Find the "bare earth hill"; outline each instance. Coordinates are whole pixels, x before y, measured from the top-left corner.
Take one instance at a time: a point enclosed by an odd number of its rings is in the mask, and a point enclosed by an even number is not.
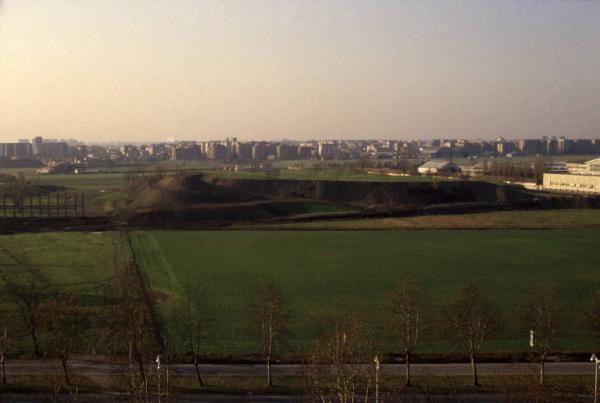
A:
[[[285,205],[314,201],[349,206],[365,211],[391,211],[395,209],[425,209],[441,205],[446,206],[471,204],[484,203],[506,203],[527,201],[534,199],[528,193],[515,188],[496,185],[492,183],[465,181],[415,182],[358,182],[291,180],[257,180],[210,178],[203,175],[196,174],[162,177],[145,177],[134,182],[126,188],[127,200],[117,216],[135,225],[179,226],[183,223],[201,222],[217,225],[243,221],[261,221],[292,216],[297,213]]]
[[[532,199],[529,194],[516,188],[496,185],[488,182],[464,181],[408,182],[379,182],[333,181],[284,180],[214,179],[213,183],[222,187],[245,193],[268,197],[276,197],[283,198],[288,197],[321,200],[339,203],[344,203],[365,208],[390,207],[417,207],[438,204],[475,202],[496,202],[500,196],[504,201],[522,199]]]

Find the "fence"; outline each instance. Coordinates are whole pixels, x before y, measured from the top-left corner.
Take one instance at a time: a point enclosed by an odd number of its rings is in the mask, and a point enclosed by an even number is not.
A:
[[[83,193],[68,193],[64,192],[51,194],[31,196],[25,196],[18,199],[13,199],[5,195],[1,195],[0,208],[0,218],[17,218],[34,217],[38,218],[47,217],[81,217],[85,216],[85,201]]]

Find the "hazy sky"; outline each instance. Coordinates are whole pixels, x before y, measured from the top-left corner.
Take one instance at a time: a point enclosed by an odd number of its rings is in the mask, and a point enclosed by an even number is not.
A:
[[[574,137],[600,137],[600,1],[514,0],[314,1],[138,0],[0,0],[0,140],[45,136],[89,140],[116,140],[215,139],[231,136],[247,139],[486,137],[535,137],[545,135],[564,135]]]

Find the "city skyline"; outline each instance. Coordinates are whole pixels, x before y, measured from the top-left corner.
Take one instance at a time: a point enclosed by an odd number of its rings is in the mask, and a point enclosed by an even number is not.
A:
[[[159,142],[169,139],[203,141],[235,136],[243,140],[375,139],[492,138],[502,136],[508,139],[559,136],[570,138],[597,138],[600,134],[600,51],[599,2],[491,1],[382,2],[166,1],[123,2],[4,0],[0,5],[0,143],[41,135],[50,138],[75,138],[88,142]]]

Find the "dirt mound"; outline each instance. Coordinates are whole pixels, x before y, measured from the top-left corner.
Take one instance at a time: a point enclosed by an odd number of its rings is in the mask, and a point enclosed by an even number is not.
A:
[[[224,188],[204,181],[202,175],[186,175],[180,176],[159,178],[155,177],[139,179],[126,189],[128,199],[127,210],[154,209],[167,209],[200,204],[233,203],[247,202],[259,199],[259,197],[248,195],[229,188]]]
[[[404,207],[424,207],[429,205],[474,202],[488,202],[517,200],[531,198],[528,194],[511,187],[502,186],[484,182],[460,181],[434,182],[378,182],[279,180],[213,179],[214,184],[248,194],[266,197],[295,198],[302,198],[348,204],[364,208],[391,207],[395,208]]]
[[[203,175],[182,175],[167,177],[148,177],[139,179],[131,184],[125,190],[128,199],[124,207],[117,213],[118,217],[132,223],[144,225],[166,225],[173,222],[178,223],[185,221],[236,221],[245,218],[243,212],[247,211],[248,219],[270,217],[268,211],[256,203],[265,198],[242,193],[230,188],[225,188],[205,181]]]
[[[223,179],[219,178],[208,179],[202,175],[183,175],[163,178],[143,178],[129,185],[127,203],[118,216],[131,223],[142,225],[178,226],[196,222],[225,223],[287,217],[294,214],[278,206],[281,202],[302,199],[332,202],[336,204],[351,205],[370,211],[393,211],[404,208],[423,209],[435,206],[446,205],[510,202],[527,198],[527,194],[511,188],[484,182],[363,182]]]
[[[271,206],[269,202],[251,202],[249,203],[242,203],[218,205],[185,206],[180,208],[141,210],[130,216],[128,222],[133,225],[140,226],[156,226],[164,228],[185,228],[188,224],[193,226],[196,223],[202,223],[203,225],[216,226],[234,222],[267,220],[276,217],[283,216],[282,212],[275,209]]]

